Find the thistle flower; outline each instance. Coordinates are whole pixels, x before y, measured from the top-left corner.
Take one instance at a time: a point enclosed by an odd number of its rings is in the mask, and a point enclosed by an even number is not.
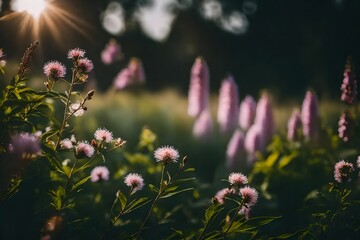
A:
[[[77,158],[92,157],[95,151],[93,147],[85,141],[83,142],[79,142],[76,147],[75,150],[76,150],[76,154]]]
[[[144,185],[144,180],[141,175],[140,175],[136,173],[129,173],[125,178],[124,183],[128,186],[132,188],[131,193],[135,193],[137,191],[142,189]]]
[[[94,67],[92,61],[87,58],[80,58],[82,59],[78,59],[77,63],[77,67],[81,72],[85,73],[89,73]]]
[[[209,72],[207,64],[203,58],[197,57],[192,67],[190,77],[190,83],[188,97],[188,112],[189,116],[197,116],[201,114],[208,106],[209,98]]]
[[[335,180],[336,181],[340,183],[349,182],[351,181],[351,176],[352,174],[355,170],[352,163],[344,162],[346,161],[342,160],[335,164],[334,176]]]
[[[109,180],[109,171],[107,167],[103,166],[96,166],[91,172],[90,178],[92,182],[105,181]]]
[[[245,149],[248,155],[248,165],[252,165],[254,160],[255,160],[255,156],[257,151],[262,152],[265,150],[265,141],[263,132],[261,127],[255,124],[249,128],[249,129],[245,137],[245,141],[244,143]]]
[[[137,58],[131,58],[131,59],[128,66],[129,71],[132,78],[132,82],[133,84],[137,84],[144,83],[145,81],[145,72],[141,60]]]
[[[237,168],[239,164],[239,160],[241,160],[243,154],[245,154],[244,143],[244,135],[242,131],[240,130],[236,130],[230,140],[227,146],[226,155],[226,167],[230,170],[235,169]]]
[[[80,103],[74,103],[69,106],[71,107],[69,107],[75,117],[81,116],[83,115],[85,111],[81,105]]]
[[[217,118],[218,122],[220,126],[220,130],[224,133],[233,131],[236,127],[238,123],[238,112],[239,108],[238,97],[239,99],[237,85],[234,79],[231,75],[222,81],[219,96],[219,100]]]
[[[356,100],[357,94],[357,83],[356,76],[354,72],[351,60],[351,58],[349,58],[345,67],[345,70],[343,76],[344,76],[343,81],[340,88],[342,92],[341,96],[341,100],[350,105]]]
[[[95,131],[94,135],[95,139],[99,141],[105,141],[106,143],[110,143],[113,139],[113,137],[111,132],[104,128],[103,129],[99,128]]]
[[[105,46],[104,50],[102,50],[101,55],[101,59],[104,64],[108,65],[112,63],[117,60],[121,59],[123,56],[120,45],[119,45],[115,39],[110,39],[110,40]]]
[[[242,197],[244,204],[250,207],[254,206],[257,202],[258,198],[258,192],[253,188],[247,186],[245,187],[244,187],[239,190],[240,194]]]
[[[124,68],[118,73],[114,80],[114,85],[115,89],[120,90],[121,90],[127,87],[132,84],[131,83],[132,79],[130,70],[128,68]]]
[[[16,134],[12,136],[10,142],[9,146],[9,150],[10,152],[19,156],[23,159],[29,159],[33,157],[41,154],[41,149],[40,144],[39,137],[35,136],[34,134],[28,133],[23,132],[23,133]]]
[[[67,138],[65,139],[63,139],[60,143],[61,148],[66,149],[71,149],[73,148],[73,144],[71,140]]]
[[[306,138],[311,139],[316,138],[318,133],[319,116],[318,101],[317,97],[315,93],[311,91],[307,91],[307,92],[303,101],[301,113],[301,118],[303,129],[303,134]]]
[[[220,204],[224,204],[225,197],[227,197],[231,195],[235,195],[235,189],[231,189],[226,188],[219,190],[214,197],[215,200]]]
[[[213,130],[213,124],[212,120],[211,115],[208,109],[203,110],[201,113],[198,117],[194,123],[192,131],[194,137],[198,139],[204,139],[202,140],[208,139],[212,136]]]
[[[179,157],[179,152],[171,146],[164,146],[155,150],[154,155],[156,162],[161,162],[165,165],[172,163],[177,162],[177,161]]]
[[[85,50],[79,48],[75,48],[70,50],[69,49],[67,56],[68,59],[71,59],[76,60],[80,58],[83,58],[84,57],[86,52],[85,51]]]
[[[241,103],[240,105],[239,114],[239,125],[242,129],[247,130],[253,123],[255,118],[256,110],[256,103],[252,96],[248,95],[247,95]]]
[[[258,102],[256,110],[255,124],[256,124],[261,127],[264,133],[264,143],[266,146],[271,139],[274,133],[275,129],[272,107],[269,97],[267,94],[262,94],[262,95]]]
[[[230,184],[231,185],[237,187],[239,187],[243,185],[248,183],[248,178],[244,175],[242,173],[236,172],[234,172],[229,175],[228,180]]]
[[[292,114],[288,121],[287,130],[287,136],[288,140],[292,141],[297,139],[298,136],[297,135],[298,130],[301,126],[301,119],[300,114],[298,110],[294,110],[292,113]]]
[[[44,65],[43,69],[46,76],[51,78],[55,80],[57,80],[64,77],[66,73],[66,67],[61,63],[57,61],[50,61]]]
[[[349,112],[348,111],[344,111],[341,115],[338,124],[338,136],[345,142],[347,142],[348,141],[353,128],[353,121],[351,116]]]

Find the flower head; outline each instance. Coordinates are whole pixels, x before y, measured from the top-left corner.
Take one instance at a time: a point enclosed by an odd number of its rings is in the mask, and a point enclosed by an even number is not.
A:
[[[19,156],[24,159],[33,158],[31,157],[36,156],[40,154],[41,152],[39,137],[35,136],[34,134],[28,133],[23,132],[23,133],[16,134],[12,136],[10,142],[9,146],[9,150],[10,152]]]
[[[123,56],[120,45],[119,45],[115,39],[110,39],[110,40],[106,45],[104,49],[101,53],[101,59],[104,64],[108,65],[112,63],[117,60],[121,59]]]
[[[65,139],[63,139],[60,143],[61,148],[65,149],[69,149],[73,148],[73,144],[71,140],[67,138]]]
[[[349,112],[348,111],[344,111],[346,112],[343,112],[338,123],[338,136],[345,142],[347,142],[348,141],[353,129],[353,121],[351,116]]]
[[[242,196],[244,203],[245,204],[249,207],[253,206],[257,203],[258,197],[258,192],[253,188],[247,186],[242,188],[239,191],[241,196]]]
[[[208,109],[205,109],[198,117],[194,123],[192,131],[193,135],[195,138],[205,140],[210,138],[213,132],[213,124],[212,120],[211,115]]]
[[[255,118],[256,110],[256,103],[252,96],[248,95],[247,95],[243,101],[241,102],[239,112],[239,124],[242,129],[247,130],[253,123]]]
[[[300,114],[298,110],[294,110],[292,113],[292,114],[288,121],[287,136],[288,140],[293,141],[291,140],[296,140],[298,136],[297,135],[298,130],[301,126],[301,121]]]
[[[256,110],[255,124],[256,124],[261,128],[262,128],[264,140],[264,144],[267,145],[271,139],[273,134],[274,134],[275,128],[272,107],[269,96],[266,94],[262,94],[262,95],[258,102]]]
[[[255,124],[250,127],[250,128],[246,134],[244,143],[245,149],[248,154],[248,164],[251,165],[255,159],[255,155],[257,151],[262,152],[264,151],[266,146],[265,143],[264,135],[261,127]]]
[[[241,156],[244,155],[244,135],[242,131],[240,130],[236,130],[232,136],[227,146],[226,155],[226,164],[227,168],[231,170],[236,168],[239,164],[240,159],[241,161]]]
[[[58,61],[50,61],[44,65],[43,69],[46,76],[52,78],[56,80],[65,76],[66,72],[66,68],[63,64]]]
[[[91,172],[90,178],[92,182],[105,181],[109,180],[109,171],[107,167],[103,166],[96,166]]]
[[[343,83],[342,81],[341,88],[342,93],[341,96],[341,100],[349,104],[351,104],[356,100],[357,94],[357,82],[355,74],[353,68],[352,63],[350,58],[349,58],[345,67],[344,76]]]
[[[114,85],[115,89],[120,90],[121,90],[129,86],[132,82],[132,78],[130,70],[128,68],[124,68],[118,73],[114,80]]]
[[[340,183],[349,182],[351,181],[351,176],[354,171],[355,171],[354,167],[352,163],[346,162],[343,160],[335,164],[334,176],[335,180],[336,181]]]
[[[230,190],[229,188],[225,188],[220,190],[216,193],[216,194],[214,198],[218,203],[223,204],[224,204],[225,197],[227,197],[231,195],[235,195],[235,189],[231,188]]]
[[[83,58],[84,57],[86,52],[85,51],[85,50],[79,48],[75,48],[70,50],[69,51],[67,56],[69,60],[70,59],[76,60],[80,58]]]
[[[233,186],[239,187],[248,183],[248,180],[246,176],[241,173],[235,172],[234,172],[230,174],[228,178],[229,183]]]
[[[72,110],[74,115],[74,116],[79,117],[77,116],[81,116],[83,115],[85,111],[81,105],[80,103],[74,103],[70,105],[70,110]]]
[[[82,58],[77,61],[77,67],[81,72],[85,73],[89,73],[94,67],[92,61],[87,58]]]
[[[154,155],[155,158],[157,162],[161,162],[165,165],[172,163],[177,162],[177,161],[179,157],[179,152],[171,146],[164,146],[155,150]]]
[[[128,186],[132,188],[132,193],[136,193],[135,192],[142,189],[144,185],[144,180],[141,175],[140,175],[136,173],[129,173],[125,178],[124,183]]]
[[[307,92],[303,101],[301,113],[301,118],[303,129],[303,134],[306,138],[311,139],[316,138],[316,137],[318,133],[319,113],[318,101],[317,97],[315,93],[311,91],[307,91]]]
[[[92,157],[95,151],[93,147],[94,146],[92,146],[86,142],[79,142],[76,147],[76,154],[77,158]]]
[[[100,128],[96,130],[94,134],[95,139],[99,141],[104,141],[108,143],[112,141],[113,139],[112,133],[106,129],[104,128],[102,129]]]

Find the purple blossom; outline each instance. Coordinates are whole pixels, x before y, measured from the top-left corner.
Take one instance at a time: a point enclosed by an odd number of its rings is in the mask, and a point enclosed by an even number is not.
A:
[[[340,88],[342,92],[341,96],[341,100],[347,103],[347,104],[351,104],[356,100],[357,94],[357,82],[355,74],[352,65],[351,59],[348,59],[343,76],[344,76],[343,81]]]
[[[264,134],[261,127],[255,124],[249,128],[249,129],[245,137],[245,141],[244,143],[245,149],[248,155],[248,165],[252,165],[254,160],[255,160],[255,156],[257,151],[262,152],[265,150],[265,143]]]
[[[56,80],[65,76],[66,72],[66,67],[61,63],[57,61],[50,61],[44,65],[43,69],[46,76],[52,78]]]
[[[257,202],[258,198],[258,192],[253,188],[246,186],[248,187],[244,187],[239,190],[240,194],[242,197],[244,204],[250,207],[254,206]]]
[[[274,133],[275,129],[272,106],[268,95],[267,94],[263,94],[259,100],[257,106],[256,111],[255,124],[262,128],[262,130],[264,133],[264,144],[267,145],[271,139]]]
[[[255,118],[256,110],[256,103],[252,96],[248,95],[247,95],[241,103],[240,105],[239,114],[239,125],[242,129],[247,130],[253,123]]]
[[[86,142],[79,142],[76,147],[76,154],[77,158],[92,157],[95,151],[93,147],[94,146],[92,146]]]
[[[334,176],[335,180],[336,181],[340,183],[349,182],[351,181],[351,176],[354,171],[355,171],[354,167],[352,163],[346,162],[343,160],[335,164]]]
[[[165,165],[172,163],[177,162],[177,161],[179,157],[179,152],[171,146],[164,146],[155,150],[154,155],[155,158],[157,162],[161,162]]]
[[[131,73],[129,69],[128,68],[124,68],[118,73],[114,80],[114,85],[115,89],[120,90],[121,90],[131,85],[132,79]]]
[[[230,184],[230,185],[234,186],[239,187],[248,183],[248,178],[243,174],[238,172],[234,172],[229,175],[228,180]]]
[[[99,141],[106,141],[104,142],[109,143],[113,140],[113,136],[111,132],[104,128],[100,128],[96,130],[94,134],[95,139]]]
[[[24,159],[28,159],[41,154],[40,140],[39,137],[35,136],[34,134],[28,133],[23,132],[23,133],[16,134],[12,136],[10,142],[9,146],[9,150],[10,152],[19,156]]]
[[[141,175],[140,175],[136,173],[129,173],[125,178],[124,183],[128,186],[132,188],[131,193],[131,194],[136,192],[137,191],[142,189],[144,185],[144,180]]]
[[[192,67],[190,77],[190,83],[188,97],[188,114],[191,116],[197,116],[206,109],[207,109],[209,100],[209,70],[207,64],[203,58],[197,57]]]
[[[79,58],[80,58],[84,57],[86,52],[85,51],[85,50],[79,48],[75,48],[70,50],[69,51],[67,56],[69,60],[70,59],[77,60]]]
[[[85,73],[89,73],[94,67],[93,63],[92,62],[92,61],[87,58],[80,58],[82,59],[78,59],[77,63],[77,67],[81,72]]]
[[[236,130],[230,140],[227,146],[226,155],[226,165],[229,170],[236,169],[239,165],[239,161],[243,158],[241,157],[247,153],[245,153],[244,144],[244,135],[242,131],[240,130]]]
[[[115,39],[110,39],[110,40],[106,45],[104,49],[101,53],[101,59],[104,64],[108,65],[112,63],[117,60],[121,59],[123,56],[120,45],[119,45]]]
[[[145,82],[145,72],[141,60],[137,58],[131,58],[131,59],[128,66],[132,80],[132,84],[140,84]]]
[[[319,115],[318,99],[315,93],[311,91],[307,91],[307,92],[303,101],[301,113],[301,118],[303,129],[303,135],[308,139],[312,139],[316,138],[318,133]]]
[[[301,127],[301,119],[300,114],[298,110],[294,110],[292,113],[292,114],[288,121],[287,130],[287,136],[288,140],[293,141],[293,140],[297,140],[298,136],[298,131]]]
[[[348,141],[353,129],[353,121],[351,116],[349,112],[348,111],[344,111],[341,115],[338,124],[338,136],[345,142],[347,142]]]
[[[109,171],[107,167],[103,166],[96,166],[91,172],[90,178],[92,182],[105,181],[109,180]]]
[[[234,130],[238,124],[239,97],[238,92],[237,84],[232,76],[228,76],[227,78],[223,80],[221,86],[219,96],[219,100],[217,117],[221,132],[225,133],[230,132]]]
[[[192,132],[194,137],[198,139],[204,139],[202,140],[208,139],[212,136],[213,132],[213,124],[212,120],[211,115],[208,109],[204,109],[206,110],[202,111],[200,115],[199,115],[194,123],[193,129]]]
[[[66,149],[71,149],[73,148],[73,144],[71,140],[67,138],[65,139],[63,139],[60,143],[61,148]]]

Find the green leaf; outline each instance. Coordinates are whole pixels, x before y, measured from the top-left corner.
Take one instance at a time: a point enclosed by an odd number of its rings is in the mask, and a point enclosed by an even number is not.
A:
[[[118,197],[121,209],[121,211],[124,210],[125,207],[127,202],[127,199],[124,193],[120,191],[117,192],[117,197]]]
[[[280,153],[279,152],[275,152],[273,153],[269,156],[268,157],[265,162],[265,166],[271,168],[278,159],[280,155]]]
[[[195,171],[195,168],[188,168],[183,171],[185,172],[190,172]]]
[[[188,178],[176,180],[171,183],[173,184],[177,184],[189,181],[195,180],[197,178],[194,177],[190,177],[192,178]]]
[[[153,191],[157,193],[159,192],[159,189],[155,186],[152,184],[148,184],[149,187],[151,191]]]
[[[298,155],[298,153],[297,152],[293,152],[289,155],[285,156],[281,159],[279,163],[279,167],[280,169],[283,168],[292,162]]]
[[[234,221],[229,230],[227,230],[229,227],[230,222],[224,225],[222,229],[224,233],[226,230],[227,232],[227,234],[234,233],[232,232],[237,232],[237,231],[240,227],[241,226],[241,222],[239,221]]]
[[[211,206],[206,209],[205,214],[205,222],[208,222],[215,217],[224,209],[223,205],[219,204],[212,204]]]
[[[151,201],[150,199],[149,201],[147,197],[143,197],[143,198],[133,200],[128,206],[128,209],[123,213],[129,213],[145,205]]]
[[[218,231],[213,231],[215,232],[212,232],[206,235],[205,238],[201,238],[204,239],[208,240],[211,239],[221,239],[222,237],[222,233]]]
[[[71,190],[72,191],[76,189],[88,181],[91,177],[92,176],[88,176],[84,178],[79,181],[75,184],[73,186]]]
[[[296,235],[297,234],[299,233],[297,232],[293,232],[295,233],[287,233],[277,236],[269,238],[269,240],[283,239],[287,239]]]
[[[241,225],[240,232],[244,232],[258,228],[260,226],[262,226],[268,224],[277,219],[282,218],[280,217],[273,217],[275,216],[269,217],[265,216],[261,216],[261,217],[250,218],[250,219],[246,221]]]
[[[185,188],[187,189],[183,189],[178,191],[167,193],[161,196],[160,198],[162,199],[167,198],[172,196],[186,191],[192,190],[195,188]]]

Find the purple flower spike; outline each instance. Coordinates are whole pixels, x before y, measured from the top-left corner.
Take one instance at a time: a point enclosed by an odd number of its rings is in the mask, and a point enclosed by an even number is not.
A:
[[[350,114],[348,111],[344,111],[346,112],[343,112],[338,123],[338,136],[345,142],[347,142],[348,141],[353,128],[353,122]]]
[[[259,100],[257,106],[256,111],[255,124],[262,128],[264,133],[264,144],[267,145],[271,139],[275,131],[275,127],[274,123],[272,106],[268,95],[267,94],[263,94]]]
[[[245,137],[245,144],[244,142],[245,149],[248,155],[248,165],[250,165],[251,166],[256,159],[255,158],[256,152],[263,152],[265,149],[265,139],[264,132],[261,127],[255,124],[249,128],[249,129]]]
[[[292,113],[291,117],[289,118],[288,123],[287,136],[288,140],[292,141],[297,140],[298,136],[298,130],[301,126],[301,119],[300,114],[298,110],[294,110]]]
[[[213,133],[213,124],[212,120],[211,115],[208,109],[206,109],[199,115],[194,124],[193,129],[193,135],[195,138],[205,140],[211,138],[211,137]]]
[[[301,113],[301,117],[303,129],[303,135],[308,139],[312,139],[316,138],[318,134],[319,114],[318,100],[316,95],[315,93],[311,91],[307,91],[306,95],[303,101]]]
[[[193,117],[197,116],[208,107],[209,95],[209,72],[208,67],[204,59],[200,57],[198,57],[192,67],[191,72],[190,79],[190,83],[188,97],[188,114]]]
[[[114,81],[114,88],[117,90],[121,90],[131,85],[131,81],[132,79],[130,71],[128,68],[124,68],[126,69],[121,70],[115,78]]]
[[[227,146],[226,155],[226,167],[230,170],[234,170],[238,168],[241,165],[240,162],[242,160],[242,156],[245,155],[244,142],[244,135],[242,131],[240,130],[236,130],[230,140]]]
[[[217,117],[221,132],[226,133],[230,132],[234,130],[238,124],[239,97],[238,92],[238,88],[233,77],[229,76],[223,80],[221,86],[219,96],[219,100]]]
[[[250,128],[254,121],[256,112],[256,103],[252,96],[248,95],[247,95],[240,105],[239,116],[239,125],[242,129],[246,130],[249,128]]]
[[[350,105],[356,100],[357,94],[357,83],[356,76],[354,72],[351,60],[351,58],[349,58],[345,67],[345,70],[343,76],[344,76],[343,81],[340,88],[342,92],[341,96],[341,100]]]

